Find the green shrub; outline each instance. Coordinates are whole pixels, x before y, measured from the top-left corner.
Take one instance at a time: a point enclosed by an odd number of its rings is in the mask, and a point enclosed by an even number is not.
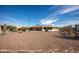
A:
[[[49,31],[47,30],[52,30],[52,27],[44,27],[45,32]]]

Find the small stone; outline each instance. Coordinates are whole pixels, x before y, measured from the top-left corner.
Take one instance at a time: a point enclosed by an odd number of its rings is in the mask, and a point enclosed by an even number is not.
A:
[[[66,53],[70,51],[67,49],[63,51]]]
[[[54,47],[53,51],[58,52],[59,52],[59,49],[55,48]]]

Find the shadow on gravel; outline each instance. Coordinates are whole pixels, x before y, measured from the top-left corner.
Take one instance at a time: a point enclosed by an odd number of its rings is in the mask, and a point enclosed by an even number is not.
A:
[[[60,39],[64,39],[73,40],[79,40],[79,36],[78,38],[74,37],[62,36],[54,36]]]

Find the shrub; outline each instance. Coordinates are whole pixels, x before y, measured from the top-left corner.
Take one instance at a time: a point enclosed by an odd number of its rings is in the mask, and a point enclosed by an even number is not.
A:
[[[3,35],[5,35],[7,30],[7,25],[5,24],[1,26],[2,34]]]
[[[52,27],[44,27],[45,32],[47,32],[47,31],[52,29]]]

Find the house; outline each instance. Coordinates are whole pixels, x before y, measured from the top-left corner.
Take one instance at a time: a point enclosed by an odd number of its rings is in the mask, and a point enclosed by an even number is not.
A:
[[[52,31],[53,27],[51,26],[32,26],[32,28],[31,26],[29,30],[32,31],[46,31],[44,30]]]

